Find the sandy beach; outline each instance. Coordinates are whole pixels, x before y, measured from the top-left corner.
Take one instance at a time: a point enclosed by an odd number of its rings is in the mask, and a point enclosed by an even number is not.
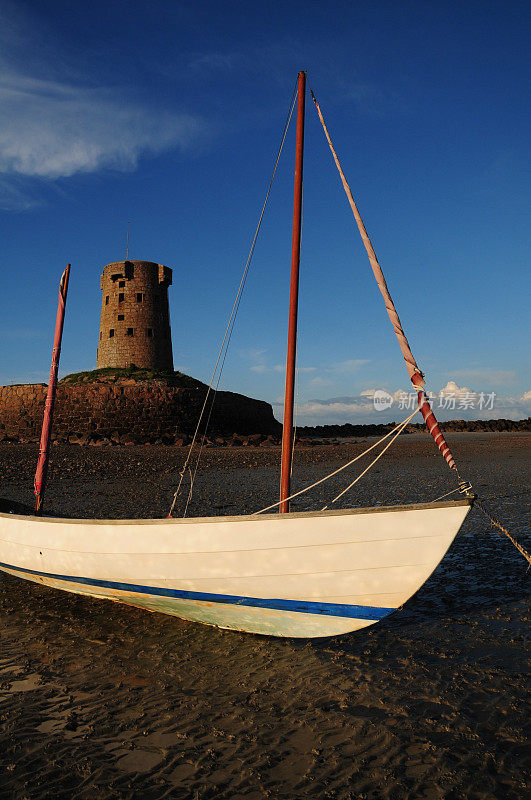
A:
[[[69,595],[0,574],[0,798],[7,800],[113,800],[309,798],[347,800],[522,800],[529,792],[527,655],[526,644],[529,628],[529,575],[526,563],[507,539],[489,528],[478,511],[473,510],[444,560],[422,589],[400,610],[378,624],[354,634],[327,640],[281,640],[223,631],[116,604]],[[87,447],[60,445],[53,447],[45,513],[81,517],[158,517],[166,515],[186,451],[175,447]],[[526,531],[526,462],[529,434],[448,434],[456,461],[490,510],[529,550],[530,538]],[[277,499],[279,447],[206,448],[190,508],[191,515],[244,513],[257,510]],[[343,502],[358,506],[433,500],[454,486],[452,478],[428,435],[406,435]],[[31,508],[37,445],[1,445],[0,450],[0,494],[2,510]],[[294,490],[316,480],[368,446],[361,441],[296,449]],[[318,508],[357,475],[357,466],[295,503],[294,510]]]

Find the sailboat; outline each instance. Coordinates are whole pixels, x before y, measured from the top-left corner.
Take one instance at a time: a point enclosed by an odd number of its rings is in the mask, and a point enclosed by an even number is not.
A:
[[[301,216],[306,73],[300,72],[297,81],[297,123],[290,303],[280,500],[261,513],[241,516],[137,520],[97,520],[42,517],[42,501],[46,475],[47,453],[69,271],[61,281],[59,309],[36,484],[37,516],[0,514],[0,569],[12,575],[61,590],[102,598],[223,628],[258,634],[294,637],[324,637],[355,631],[378,622],[404,604],[429,577],[453,541],[474,501],[469,484],[462,480],[424,392],[424,378],[413,357],[377,259],[343,173],[317,100],[312,96],[404,356],[409,375],[418,394],[418,407],[438,448],[458,480],[459,499],[397,506],[290,512],[290,494]],[[402,431],[410,418],[396,428]]]

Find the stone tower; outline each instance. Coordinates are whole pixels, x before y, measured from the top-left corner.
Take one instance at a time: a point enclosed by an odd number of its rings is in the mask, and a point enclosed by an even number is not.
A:
[[[150,261],[135,261],[112,262],[105,267],[101,276],[102,304],[97,361],[97,368],[111,367],[128,368],[132,364],[138,367],[160,370],[173,370],[173,361],[168,301],[168,287],[172,282],[172,269]]]

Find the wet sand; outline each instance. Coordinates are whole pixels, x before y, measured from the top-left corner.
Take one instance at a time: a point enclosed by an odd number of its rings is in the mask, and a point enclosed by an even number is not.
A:
[[[386,620],[357,633],[326,640],[281,640],[222,631],[107,602],[69,595],[0,574],[0,797],[7,800],[205,798],[337,798],[341,800],[438,800],[521,800],[529,792],[527,662],[526,639],[530,625],[527,564],[508,541],[487,527],[478,511],[472,511],[442,564],[412,600]],[[179,448],[55,446],[47,498],[47,513],[84,517],[148,517],[166,514],[185,451]],[[470,478],[490,509],[529,550],[525,524],[527,434],[453,434],[448,437],[464,476]],[[190,510],[193,515],[239,513],[258,509],[275,499],[278,483],[279,448],[214,448],[206,450]],[[427,436],[406,436],[345,499],[346,506],[431,500],[453,487],[445,465]],[[33,445],[0,445],[0,498],[29,506],[37,448]],[[297,450],[295,487],[314,481],[368,445],[346,443]],[[301,499],[296,508],[317,508],[356,475],[356,465],[341,478]]]

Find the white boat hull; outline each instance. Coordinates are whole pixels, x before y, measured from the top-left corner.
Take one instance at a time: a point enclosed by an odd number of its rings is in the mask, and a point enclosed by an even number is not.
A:
[[[470,500],[450,502],[321,512],[161,520],[73,520],[0,514],[0,569],[13,575],[70,592],[108,599],[220,627],[261,634],[296,637],[323,637],[349,632],[371,625],[394,611],[418,590],[441,560],[470,509]]]

